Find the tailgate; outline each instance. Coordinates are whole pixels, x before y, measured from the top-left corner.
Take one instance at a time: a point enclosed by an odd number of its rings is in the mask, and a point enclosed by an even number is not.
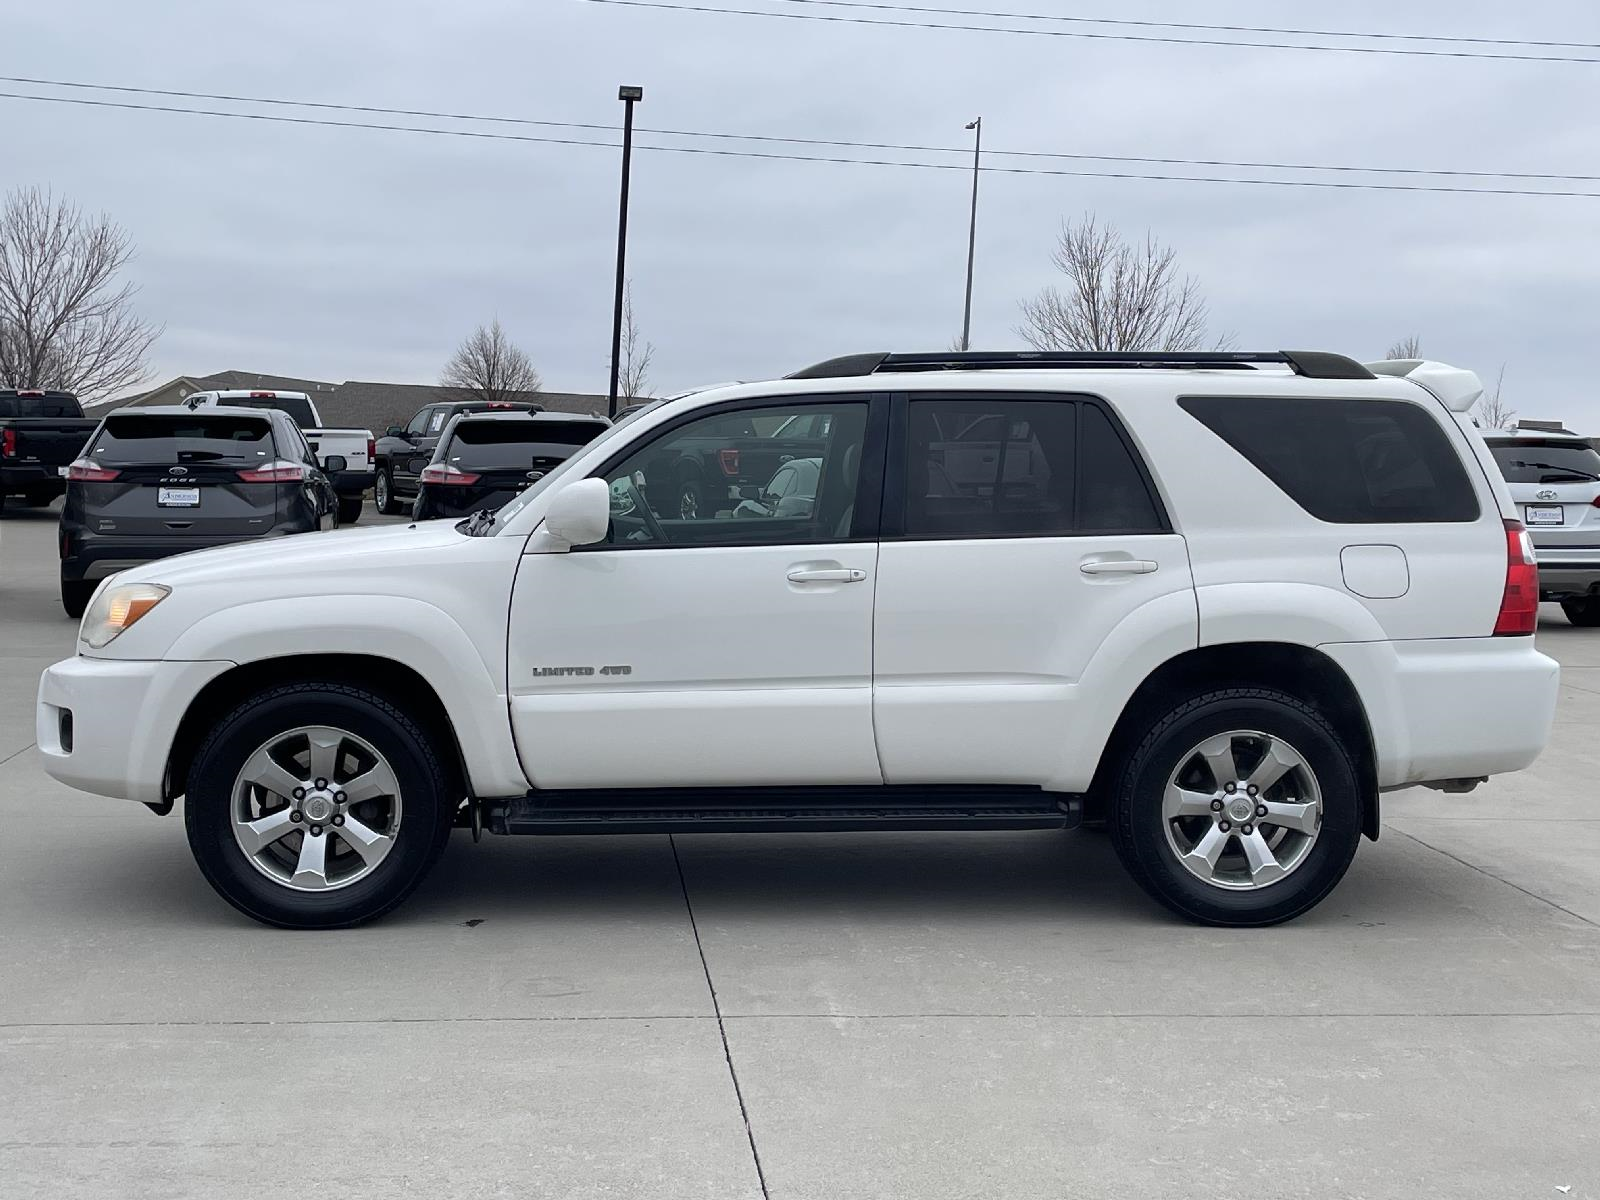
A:
[[[238,465],[192,463],[182,466],[143,465],[122,468],[115,481],[75,483],[71,486],[82,489],[84,509],[90,530],[101,536],[144,536],[177,533],[210,536],[250,536],[268,533],[276,523],[278,483],[246,483],[240,479]]]
[[[61,467],[66,466],[79,456],[98,423],[91,420],[36,421],[22,419],[6,422],[5,426],[14,433],[15,450],[6,458],[12,462]]]

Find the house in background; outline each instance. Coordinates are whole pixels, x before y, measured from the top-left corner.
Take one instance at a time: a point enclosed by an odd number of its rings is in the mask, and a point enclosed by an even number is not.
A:
[[[380,437],[390,426],[404,426],[417,411],[429,404],[464,398],[459,390],[432,385],[353,381],[335,383],[244,371],[230,370],[201,376],[181,375],[147,391],[87,407],[91,415],[121,406],[174,405],[197,391],[245,389],[299,391],[308,393],[327,427],[364,427]],[[549,411],[605,415],[608,399],[603,395],[542,391],[521,394],[518,398],[541,405]]]

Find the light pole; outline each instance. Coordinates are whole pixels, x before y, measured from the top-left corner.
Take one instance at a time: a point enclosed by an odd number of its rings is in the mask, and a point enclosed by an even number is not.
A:
[[[643,98],[643,87],[625,85],[619,88],[619,98],[625,105],[619,211],[614,316],[608,401],[608,415],[614,417],[617,407],[625,284],[625,263],[634,104]]]
[[[972,184],[971,215],[969,234],[969,250],[967,264],[964,314],[961,341],[961,348],[964,353],[970,349],[970,334],[978,196],[981,149],[981,136],[982,118],[978,117],[964,127],[975,132],[974,157]]]

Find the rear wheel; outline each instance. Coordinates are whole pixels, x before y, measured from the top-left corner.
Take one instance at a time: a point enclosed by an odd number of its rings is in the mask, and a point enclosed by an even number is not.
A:
[[[1562,610],[1571,624],[1580,627],[1591,627],[1600,626],[1600,597],[1592,596],[1566,598],[1561,601]]]
[[[33,491],[25,493],[23,499],[26,505],[32,507],[42,507],[47,506],[54,501],[58,493],[53,490],[44,490],[42,491]]]
[[[378,472],[375,483],[375,503],[379,512],[386,515],[396,515],[402,510],[394,493],[392,475],[386,467]]]
[[[63,608],[68,616],[74,619],[80,619],[84,614],[97,586],[95,581],[75,581],[61,580],[60,591]]]
[[[680,477],[675,507],[678,518],[684,520],[693,520],[714,514],[706,511],[705,491],[699,476],[693,472]]]
[[[362,514],[364,506],[364,497],[360,495],[354,496],[339,496],[338,501],[338,517],[340,525],[353,525],[358,522]]]
[[[274,688],[250,699],[222,719],[201,747],[190,770],[184,820],[191,848],[204,876],[229,903],[257,921],[286,928],[329,928],[353,925],[382,915],[398,905],[421,881],[447,843],[453,812],[447,773],[428,735],[402,710],[382,696],[342,684],[323,682]]]
[[[1352,860],[1361,835],[1361,796],[1359,779],[1338,733],[1319,713],[1290,696],[1266,689],[1240,688],[1210,692],[1181,703],[1153,723],[1123,767],[1111,800],[1111,830],[1118,854],[1137,882],[1166,907],[1192,920],[1215,925],[1260,926],[1289,920],[1311,909],[1339,882]]]

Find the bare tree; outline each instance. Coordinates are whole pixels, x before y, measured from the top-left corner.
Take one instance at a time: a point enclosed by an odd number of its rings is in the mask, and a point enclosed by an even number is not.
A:
[[[642,341],[633,311],[630,280],[625,286],[621,351],[621,364],[618,377],[618,402],[635,402],[649,398],[648,375],[654,352],[653,343]]]
[[[523,393],[539,391],[543,382],[528,355],[512,343],[497,318],[488,327],[480,326],[463,341],[441,374],[441,385],[470,399],[492,402],[516,401]]]
[[[1175,252],[1147,232],[1141,243],[1124,240],[1114,225],[1102,224],[1093,214],[1086,214],[1078,223],[1064,222],[1051,262],[1066,278],[1065,291],[1047,285],[1038,295],[1021,303],[1023,320],[1016,333],[1038,350],[1108,350],[1179,351],[1200,349],[1208,344],[1223,349],[1233,340],[1226,335],[1214,338],[1209,332],[1209,312],[1195,277],[1179,275]]]
[[[1416,335],[1411,335],[1391,345],[1385,355],[1385,360],[1417,360],[1421,358],[1420,341]]]
[[[1481,428],[1490,429],[1503,429],[1510,426],[1516,415],[1516,410],[1503,400],[1502,392],[1505,367],[1502,363],[1492,392],[1487,392],[1477,405],[1477,420]]]
[[[146,375],[146,355],[161,329],[139,319],[132,306],[137,287],[117,278],[134,254],[127,234],[106,216],[88,217],[73,206],[36,187],[10,192],[0,213],[0,385],[18,388],[49,388],[70,391],[86,402],[106,398],[139,382]]]

